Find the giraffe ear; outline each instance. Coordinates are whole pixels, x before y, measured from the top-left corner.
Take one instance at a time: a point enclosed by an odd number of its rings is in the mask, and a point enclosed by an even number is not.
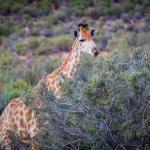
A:
[[[94,36],[95,36],[97,32],[94,28],[92,31],[91,29],[91,35]]]
[[[74,33],[74,35],[77,39],[78,35],[78,31],[75,30]]]

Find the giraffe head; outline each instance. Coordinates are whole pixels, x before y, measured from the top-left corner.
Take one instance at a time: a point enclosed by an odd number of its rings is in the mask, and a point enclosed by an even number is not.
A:
[[[93,29],[93,30],[90,29],[88,25],[89,24],[79,24],[79,30],[74,32],[76,38],[79,42],[81,47],[80,48],[82,52],[88,53],[94,56],[97,56],[99,53],[99,51],[97,47],[95,42],[95,38],[96,30]]]

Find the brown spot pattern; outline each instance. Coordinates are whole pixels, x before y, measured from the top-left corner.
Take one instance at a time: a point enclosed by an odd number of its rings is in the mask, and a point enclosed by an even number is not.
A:
[[[24,120],[22,119],[20,119],[20,123],[19,123],[21,128],[27,128],[27,126]]]

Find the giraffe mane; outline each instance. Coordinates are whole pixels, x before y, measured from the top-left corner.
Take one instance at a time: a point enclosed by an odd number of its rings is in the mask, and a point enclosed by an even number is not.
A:
[[[68,61],[70,57],[73,52],[72,50],[74,49],[76,41],[75,41],[72,46],[72,48],[70,52],[66,58],[65,57],[64,62],[60,69],[61,70],[65,67],[68,62]]]

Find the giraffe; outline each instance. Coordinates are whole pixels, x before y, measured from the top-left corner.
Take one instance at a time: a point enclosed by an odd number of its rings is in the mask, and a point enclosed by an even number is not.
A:
[[[73,44],[72,49],[72,50],[69,54],[69,55],[61,66],[53,72],[46,77],[46,83],[48,90],[52,90],[56,96],[57,98],[61,97],[61,93],[60,89],[61,89],[60,83],[63,76],[64,76],[69,79],[73,79],[77,71],[78,67],[79,66],[82,52],[85,52],[90,54],[94,56],[97,56],[99,52],[94,41],[95,40],[94,37],[96,32],[93,28],[93,30],[90,30],[87,24],[79,24],[79,31],[81,32],[75,31],[74,32],[76,39]]]
[[[14,146],[10,138],[9,137],[9,131],[11,131],[15,133],[20,139],[23,143],[29,144],[38,132],[40,128],[36,115],[35,111],[31,109],[31,107],[26,105],[22,100],[21,97],[19,97],[14,99],[7,105],[0,118],[0,136],[1,142],[5,150],[13,150]],[[95,30],[91,30],[88,25],[89,24],[79,24],[79,29],[75,31],[74,30],[75,40],[73,44],[72,49],[69,53],[68,56],[62,65],[51,73],[46,76],[44,80],[45,80],[45,84],[48,91],[53,91],[57,98],[61,97],[61,87],[60,83],[62,82],[62,76],[65,76],[65,78],[72,79],[74,78],[75,74],[80,63],[81,55],[83,53],[88,53],[94,56],[97,56],[99,52],[96,46],[94,39],[95,34]],[[44,103],[40,103],[40,106],[37,105],[37,107],[42,107]]]

